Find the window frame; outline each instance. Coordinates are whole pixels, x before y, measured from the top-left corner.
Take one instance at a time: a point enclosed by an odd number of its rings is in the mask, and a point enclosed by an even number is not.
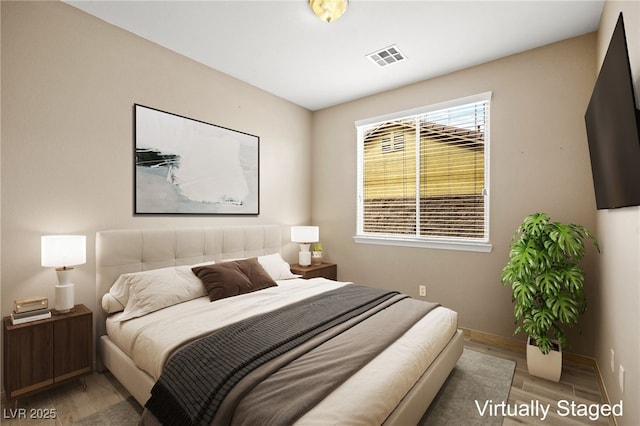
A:
[[[479,252],[490,252],[492,248],[489,229],[490,217],[490,148],[490,114],[492,91],[478,94],[412,109],[356,121],[355,125],[357,133],[357,192],[356,197],[357,213],[357,225],[356,234],[353,238],[356,243],[425,248]],[[428,236],[375,233],[364,233],[364,133],[366,128],[383,123],[465,105],[478,102],[487,102],[487,119],[484,138],[484,177],[485,183],[483,192],[484,198],[484,238]],[[420,166],[418,161],[415,172],[418,172]]]

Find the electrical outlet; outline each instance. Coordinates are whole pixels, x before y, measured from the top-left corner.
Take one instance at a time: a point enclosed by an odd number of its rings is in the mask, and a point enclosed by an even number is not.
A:
[[[615,353],[613,349],[610,349],[610,368],[612,373],[616,372],[615,371]]]
[[[619,385],[621,392],[624,392],[624,369],[622,365],[620,365],[619,368]]]
[[[419,288],[419,296],[424,297],[426,296],[426,286],[424,285],[420,285]]]

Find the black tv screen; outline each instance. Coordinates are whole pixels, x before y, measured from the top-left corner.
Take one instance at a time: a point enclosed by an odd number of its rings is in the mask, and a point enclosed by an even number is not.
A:
[[[623,19],[622,12],[618,19],[586,112],[585,117],[597,209],[607,209],[640,205],[640,112],[636,107],[634,91]]]

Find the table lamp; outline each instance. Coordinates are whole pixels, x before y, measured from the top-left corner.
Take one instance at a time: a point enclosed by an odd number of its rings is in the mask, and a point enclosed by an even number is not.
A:
[[[56,313],[65,313],[71,311],[74,306],[74,285],[71,281],[71,273],[73,270],[73,266],[86,263],[86,236],[82,235],[51,235],[51,236],[41,236],[41,265],[44,267],[55,267],[58,279],[58,283],[55,288],[55,309]]]
[[[311,243],[318,242],[319,240],[319,226],[293,226],[291,229],[291,241],[296,242],[300,244],[299,263],[302,266],[307,266],[311,265],[311,256],[310,247]]]

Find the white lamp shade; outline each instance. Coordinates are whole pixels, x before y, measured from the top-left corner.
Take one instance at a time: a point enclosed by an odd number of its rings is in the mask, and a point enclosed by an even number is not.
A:
[[[55,235],[51,236],[41,236],[41,265],[44,267],[64,267],[83,264],[86,263],[86,236],[82,235]]]
[[[291,229],[291,241],[299,243],[310,243],[319,241],[319,226],[293,226]]]

